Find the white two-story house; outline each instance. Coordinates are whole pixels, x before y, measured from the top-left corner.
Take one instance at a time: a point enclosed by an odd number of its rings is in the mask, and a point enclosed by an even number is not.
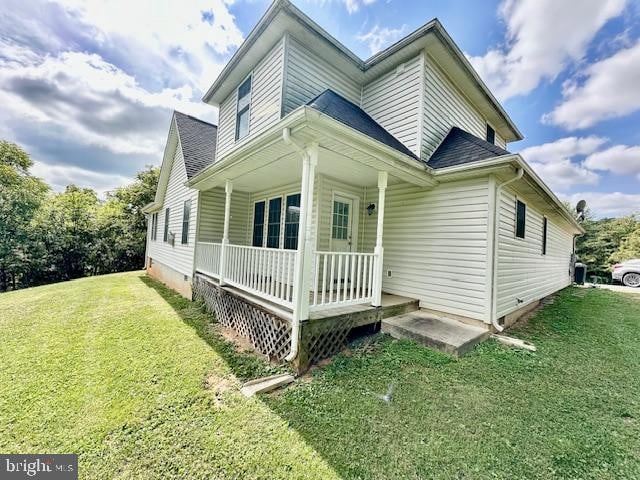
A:
[[[584,231],[573,216],[519,155],[507,152],[507,143],[523,137],[437,19],[365,61],[358,57],[286,0],[275,0],[207,92],[203,101],[220,110],[217,127],[176,112],[171,124],[155,201],[145,209],[149,218],[147,265],[149,273],[189,297],[193,294],[205,300],[221,322],[249,337],[259,350],[276,357],[301,362],[317,360],[342,341],[351,328],[411,310],[487,332],[503,329],[504,322],[544,297],[570,284],[574,237]]]

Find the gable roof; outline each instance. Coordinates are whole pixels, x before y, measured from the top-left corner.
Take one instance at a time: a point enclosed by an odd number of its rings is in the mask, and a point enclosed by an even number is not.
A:
[[[438,147],[432,154],[427,162],[428,166],[435,169],[460,165],[510,154],[508,151],[491,143],[477,137],[457,127],[452,127],[444,139]]]
[[[265,13],[251,31],[204,95],[203,101],[217,107],[267,53],[287,32],[310,48],[316,54],[322,57],[330,56],[330,63],[360,83],[365,84],[414,57],[421,51],[427,49],[449,76],[454,76],[459,85],[502,137],[508,141],[521,140],[523,136],[506,112],[474,69],[471,64],[443,27],[439,20],[435,18],[389,47],[366,60],[360,58],[296,7],[288,0],[274,0]]]
[[[354,129],[398,151],[419,161],[421,161],[417,156],[376,121],[360,107],[330,89],[327,89],[316,97],[307,103],[308,106]]]
[[[182,149],[187,178],[190,179],[207,166],[213,163],[215,158],[217,134],[217,126],[174,110],[174,116],[178,135]]]

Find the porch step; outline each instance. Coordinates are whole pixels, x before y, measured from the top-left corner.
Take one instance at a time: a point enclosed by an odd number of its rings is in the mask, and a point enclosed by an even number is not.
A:
[[[455,356],[460,356],[472,350],[474,346],[488,338],[491,334],[488,330],[464,324],[454,320],[443,318],[435,318],[426,312],[417,311],[388,318],[382,320],[382,331],[398,339],[409,339],[430,347]]]

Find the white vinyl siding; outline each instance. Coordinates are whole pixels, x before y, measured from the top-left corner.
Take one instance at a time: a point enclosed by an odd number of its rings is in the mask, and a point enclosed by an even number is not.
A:
[[[418,298],[421,307],[484,321],[488,295],[486,291],[488,196],[488,180],[483,178],[441,184],[430,190],[405,184],[389,186],[386,193],[383,244],[384,250],[383,273],[383,292]],[[366,239],[363,251],[372,251],[375,244],[377,214],[368,216],[364,207],[363,217]],[[372,188],[367,191],[366,203],[372,202],[377,205],[377,188]],[[387,270],[391,270],[392,276],[387,277]]]
[[[255,67],[252,74],[251,99],[249,129],[248,135],[237,141],[242,140],[258,133],[279,120],[281,115],[282,78],[284,55],[284,37],[274,47]],[[237,88],[220,104],[216,158],[220,158],[235,145],[237,94]]]
[[[193,252],[196,227],[198,192],[183,185],[187,179],[181,147],[178,142],[172,165],[163,204],[158,211],[158,231],[157,240],[149,242],[148,256],[178,272],[191,277],[193,266]],[[191,205],[188,240],[188,244],[181,244],[181,238],[184,204],[185,200],[191,200]],[[171,209],[168,230],[175,235],[174,245],[163,241],[163,234],[166,220],[165,213],[167,208]]]
[[[219,110],[219,116],[217,133],[216,158],[217,159],[224,155],[235,143],[235,119],[237,99],[237,89],[221,103]]]
[[[255,68],[252,77],[252,101],[250,109],[250,118],[249,135],[255,135],[280,119],[281,113],[282,79],[283,67],[284,37]]]
[[[305,104],[327,89],[331,89],[359,106],[361,99],[361,88],[360,84],[321,58],[307,50],[293,38],[289,37],[286,51],[287,55],[285,66],[284,111],[285,115],[300,106]]]
[[[499,318],[565,287],[571,283],[569,268],[573,245],[573,237],[564,221],[554,217],[548,217],[547,250],[546,256],[542,254],[543,215],[528,203],[526,198],[517,197],[527,204],[526,212],[525,239],[515,237],[516,203],[516,194],[512,191],[505,191],[501,193],[500,203],[498,257],[498,268],[497,317]]]
[[[468,99],[460,92],[438,66],[431,57],[426,56],[425,71],[426,95],[424,109],[423,138],[423,158],[428,158],[444,138],[451,127],[456,126],[482,139],[486,138],[486,122],[480,114],[472,105]]]
[[[221,242],[223,237],[224,221],[225,200],[226,196],[224,186],[201,192],[200,205],[200,227],[198,233],[198,240],[206,242]],[[229,233],[229,239],[230,243],[240,245],[247,245],[248,226],[247,223],[247,214],[249,207],[249,193],[238,191],[233,191],[231,195]]]
[[[422,85],[423,77],[421,56],[418,56],[372,82],[364,87],[362,97],[362,108],[375,120],[418,156],[420,155],[420,141],[419,137]]]

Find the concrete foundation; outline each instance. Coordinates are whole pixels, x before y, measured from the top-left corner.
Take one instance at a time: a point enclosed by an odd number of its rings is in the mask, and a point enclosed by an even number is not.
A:
[[[192,294],[191,277],[183,274],[149,257],[148,257],[146,262],[147,266],[147,274],[151,277],[159,281],[188,299],[192,299]]]

